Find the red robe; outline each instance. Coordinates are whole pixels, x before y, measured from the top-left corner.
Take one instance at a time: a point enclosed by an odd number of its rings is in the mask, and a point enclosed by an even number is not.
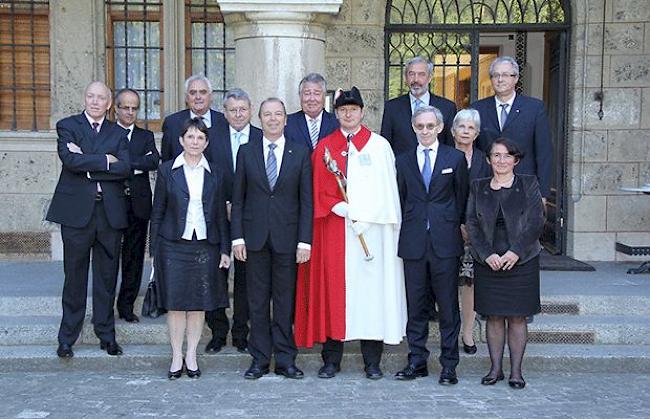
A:
[[[345,304],[346,299],[345,288],[345,219],[331,212],[332,206],[344,200],[334,175],[328,170],[323,161],[325,148],[329,149],[332,159],[336,160],[341,173],[346,173],[346,162],[347,140],[339,128],[319,142],[312,155],[314,211],[312,247],[310,262],[299,269],[296,287],[296,302],[294,334],[297,347],[312,347],[315,342],[325,342],[328,337],[337,340],[344,340],[346,335],[345,321],[346,317]],[[360,151],[369,140],[371,132],[363,125],[360,130],[351,140]]]

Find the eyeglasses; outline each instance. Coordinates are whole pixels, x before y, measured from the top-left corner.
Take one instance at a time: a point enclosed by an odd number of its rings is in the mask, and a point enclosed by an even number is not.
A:
[[[428,123],[430,124],[418,124],[414,125],[414,127],[417,131],[421,131],[425,129],[430,130],[430,131],[435,129],[438,125],[439,124]]]
[[[139,109],[139,107],[121,106],[122,105],[118,106],[119,109],[133,112],[137,112]]]
[[[515,157],[513,155],[505,153],[490,153],[490,156],[492,160],[496,160],[497,161],[502,160],[507,161],[514,160]]]
[[[243,114],[248,112],[251,110],[247,107],[241,107],[237,108],[226,108],[227,112],[233,115],[235,115],[239,113]]]
[[[517,77],[517,74],[499,73],[494,73],[489,76],[493,79],[504,79],[513,78]]]

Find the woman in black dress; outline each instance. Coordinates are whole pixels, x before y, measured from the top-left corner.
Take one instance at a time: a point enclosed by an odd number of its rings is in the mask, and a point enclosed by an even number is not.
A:
[[[467,227],[475,263],[475,311],[488,318],[486,331],[492,369],[482,379],[480,384],[491,385],[504,379],[502,363],[507,327],[507,335],[511,366],[509,384],[513,388],[524,388],[525,382],[522,376],[521,366],[527,340],[527,326],[526,317],[540,312],[539,254],[541,249],[539,240],[544,224],[543,204],[537,178],[531,175],[515,174],[514,168],[523,156],[516,144],[505,138],[498,138],[491,146],[488,157],[493,173],[491,178],[475,180],[471,185],[467,212]]]
[[[479,112],[473,109],[463,109],[457,113],[453,121],[451,130],[454,140],[455,149],[464,152],[468,166],[470,184],[474,179],[490,177],[492,172],[483,152],[475,147],[474,143],[480,131],[481,122]],[[465,243],[464,248],[464,253],[461,259],[458,284],[461,295],[462,329],[461,337],[464,353],[474,354],[478,351],[473,338],[473,327],[475,319],[473,282],[474,274],[474,265],[469,246],[469,237],[464,223],[461,227],[461,232]]]
[[[158,299],[160,308],[167,310],[167,322],[172,350],[172,360],[168,375],[169,379],[180,378],[184,367],[189,378],[198,378],[202,374],[197,363],[196,351],[203,329],[205,312],[228,306],[226,271],[230,263],[230,241],[221,176],[216,167],[211,167],[202,154],[208,144],[208,130],[200,119],[191,119],[186,122],[179,140],[184,150],[175,160],[168,161],[160,165],[157,177],[151,219],[151,244],[158,289]],[[182,352],[184,336],[188,337],[185,358]]]

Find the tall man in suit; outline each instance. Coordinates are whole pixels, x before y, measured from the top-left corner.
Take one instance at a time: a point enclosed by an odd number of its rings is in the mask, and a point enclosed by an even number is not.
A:
[[[206,157],[220,167],[223,178],[224,192],[230,221],[233,182],[235,173],[238,150],[243,145],[251,141],[262,141],[262,131],[258,128],[251,125],[252,104],[249,95],[243,90],[236,88],[229,91],[225,94],[223,103],[227,125],[220,125],[216,140],[212,143],[211,154]],[[207,353],[218,353],[225,344],[229,329],[232,336],[232,342],[239,352],[246,352],[248,345],[249,321],[246,282],[246,263],[235,259],[234,270],[233,322],[231,327],[224,308],[205,313],[208,326],[212,329],[213,336],[205,349]]]
[[[504,56],[496,59],[491,63],[489,71],[492,85],[495,95],[475,102],[471,106],[479,112],[481,120],[481,131],[477,141],[478,148],[487,153],[492,143],[499,137],[505,137],[515,142],[525,154],[515,169],[516,173],[536,175],[538,179],[542,196],[544,201],[550,194],[553,155],[549,121],[542,100],[515,93],[515,88],[519,78],[519,65],[512,57]]]
[[[122,231],[128,224],[123,182],[130,174],[129,152],[125,130],[106,119],[106,113],[111,105],[111,91],[103,82],[93,81],[86,87],[84,95],[85,110],[80,114],[64,118],[57,123],[57,151],[62,163],[62,169],[46,219],[61,225],[64,253],[64,284],[62,296],[63,315],[59,331],[57,355],[62,358],[69,358],[73,356],[72,346],[77,340],[82,329],[86,306],[89,264],[92,252],[93,286],[93,323],[95,333],[100,340],[100,348],[110,355],[121,355],[122,350],[115,340],[114,316],[113,307],[118,269],[120,245]]]
[[[184,123],[189,119],[200,117],[208,129],[208,135],[209,143],[206,155],[210,153],[211,144],[214,143],[217,137],[218,127],[228,126],[224,116],[221,112],[210,109],[212,98],[212,86],[210,80],[202,75],[192,75],[185,82],[185,100],[189,109],[182,110],[166,117],[163,122],[162,128],[163,136],[161,146],[161,157],[163,162],[175,158],[183,151],[179,141],[180,136]]]
[[[254,359],[245,374],[246,379],[257,379],[268,373],[272,353],[275,358],[275,373],[294,379],[303,378],[304,374],[294,363],[297,352],[292,329],[296,280],[296,263],[305,263],[310,259],[312,231],[312,175],[309,149],[304,145],[286,139],[283,133],[286,120],[286,112],[283,102],[276,98],[270,98],[261,103],[259,114],[264,138],[250,141],[239,149],[233,192],[231,232],[234,256],[239,260],[247,262],[246,274],[251,331],[248,350]],[[272,318],[270,314],[271,299],[273,308]]]
[[[313,151],[320,140],[328,135],[339,127],[339,122],[335,115],[324,110],[325,100],[327,89],[326,82],[322,75],[315,73],[310,73],[301,80],[299,87],[301,110],[292,114],[288,115],[285,131],[285,136],[294,141],[304,143]]]
[[[445,98],[435,95],[428,90],[433,74],[433,65],[429,60],[417,55],[406,63],[404,74],[406,84],[409,88],[409,93],[390,100],[385,103],[381,129],[381,135],[389,141],[396,156],[411,149],[417,145],[416,133],[412,130],[411,117],[415,109],[425,105],[434,106],[442,112],[444,120],[444,128],[439,138],[442,143],[453,146],[454,142],[450,131],[456,111],[455,103]]]
[[[418,146],[396,158],[398,185],[403,214],[398,247],[398,254],[404,261],[408,316],[406,332],[409,346],[408,365],[396,374],[396,379],[409,380],[428,375],[427,362],[429,352],[426,347],[428,335],[427,308],[427,294],[432,291],[436,294],[439,310],[439,321],[441,354],[439,358],[442,367],[439,384],[456,384],[458,380],[455,369],[459,361],[458,337],[460,329],[457,283],[458,279],[459,257],[464,253],[460,227],[464,220],[468,188],[468,175],[467,164],[464,154],[452,147],[439,143],[438,138],[443,129],[443,115],[436,107],[422,106],[415,111],[412,118],[412,124],[418,139]]]
[[[138,316],[133,313],[134,303],[137,297],[141,282],[148,226],[152,205],[152,196],[149,178],[149,171],[156,170],[159,163],[160,157],[155,145],[153,133],[135,125],[140,104],[139,94],[134,90],[126,88],[119,91],[115,98],[115,113],[118,125],[127,130],[128,147],[131,166],[130,176],[125,181],[125,194],[127,198],[127,210],[128,226],[124,233],[121,254],[121,283],[116,305],[119,316],[129,322],[139,322]]]

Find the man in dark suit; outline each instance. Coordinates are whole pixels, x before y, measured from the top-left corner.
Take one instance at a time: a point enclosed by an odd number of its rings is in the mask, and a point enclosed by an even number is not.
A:
[[[170,115],[164,119],[162,127],[163,136],[161,146],[161,157],[163,162],[176,158],[183,151],[179,141],[179,139],[183,125],[188,119],[200,117],[208,129],[208,134],[209,144],[205,154],[210,154],[210,147],[216,140],[219,127],[228,126],[223,113],[210,109],[212,98],[212,86],[210,80],[202,75],[192,75],[185,82],[185,98],[188,108]]]
[[[239,260],[247,262],[246,275],[251,329],[249,347],[253,360],[245,375],[246,379],[256,379],[268,373],[272,353],[275,358],[275,373],[294,379],[304,378],[304,373],[294,364],[297,351],[293,334],[293,320],[297,264],[306,262],[310,259],[312,231],[312,178],[310,152],[306,146],[286,139],[283,132],[287,116],[284,105],[278,98],[269,98],[261,104],[259,114],[263,131],[263,138],[244,145],[239,149],[233,192],[231,232],[234,256]],[[272,317],[269,311],[272,300]]]
[[[404,75],[406,84],[409,88],[409,93],[390,100],[385,103],[381,129],[381,135],[389,141],[396,156],[411,149],[417,145],[417,139],[411,124],[411,117],[415,109],[421,106],[428,105],[435,107],[442,112],[444,120],[444,127],[440,137],[440,142],[453,147],[454,142],[450,131],[456,111],[455,103],[445,98],[435,95],[428,90],[433,74],[433,63],[420,56],[416,56],[406,63]]]
[[[326,82],[322,75],[315,73],[310,73],[302,79],[299,85],[299,90],[301,106],[301,110],[292,114],[288,115],[287,122],[285,129],[285,136],[293,141],[305,143],[313,152],[319,140],[325,137],[339,127],[339,123],[335,115],[324,110],[326,92],[327,92]]]
[[[226,92],[223,104],[228,125],[219,125],[217,136],[210,149],[211,154],[205,157],[218,165],[223,176],[224,193],[229,213],[231,208],[232,190],[237,158],[239,147],[251,141],[262,141],[262,131],[250,124],[252,108],[250,97],[245,91],[236,88]],[[226,343],[226,338],[230,329],[232,337],[232,343],[239,352],[246,352],[248,346],[249,320],[248,309],[245,263],[235,259],[234,266],[233,321],[231,330],[225,309],[206,312],[206,319],[213,335],[205,350],[208,353],[218,353]]]
[[[111,105],[111,91],[103,82],[95,81],[88,85],[84,93],[85,109],[81,114],[64,118],[57,123],[57,150],[62,163],[62,169],[46,219],[61,225],[64,253],[64,284],[62,298],[63,314],[58,336],[59,345],[57,351],[58,357],[69,358],[73,356],[72,346],[77,340],[82,329],[86,306],[89,262],[92,254],[93,284],[93,324],[95,333],[100,340],[100,348],[110,355],[119,355],[123,352],[115,339],[113,304],[118,270],[121,230],[127,227],[127,213],[123,182],[130,174],[129,153],[125,130],[106,119],[106,113]]]
[[[515,169],[516,173],[536,175],[538,179],[542,196],[544,201],[550,194],[550,185],[552,174],[553,155],[549,121],[542,100],[515,93],[515,88],[519,78],[519,66],[513,58],[506,56],[495,59],[489,69],[491,81],[495,95],[475,102],[470,106],[479,111],[481,122],[481,131],[477,141],[477,147],[487,154],[492,143],[496,138],[505,137],[515,142],[520,148],[524,155]]]
[[[439,358],[442,368],[439,384],[456,384],[458,380],[455,369],[459,361],[459,350],[458,339],[460,324],[457,283],[458,279],[459,259],[463,252],[463,243],[460,226],[464,219],[468,188],[468,175],[467,164],[464,154],[452,147],[440,144],[437,138],[443,129],[442,114],[436,107],[422,106],[413,113],[412,122],[419,144],[409,152],[396,157],[398,185],[402,209],[402,221],[397,254],[404,260],[404,268],[407,298],[408,319],[406,332],[409,346],[408,365],[396,374],[397,379],[408,380],[428,375],[427,363],[429,352],[426,347],[428,335],[427,294],[432,291],[436,294],[439,310],[439,321],[441,354]]]
[[[135,125],[140,104],[139,94],[135,91],[127,88],[119,91],[115,98],[115,113],[118,126],[127,130],[128,145],[131,167],[131,174],[125,181],[125,194],[127,198],[127,210],[128,226],[124,233],[121,254],[121,284],[116,304],[119,317],[124,319],[128,322],[139,322],[138,316],[134,314],[133,309],[140,287],[142,275],[148,225],[152,204],[152,196],[149,178],[149,171],[156,170],[159,163],[160,157],[155,145],[153,133]]]

